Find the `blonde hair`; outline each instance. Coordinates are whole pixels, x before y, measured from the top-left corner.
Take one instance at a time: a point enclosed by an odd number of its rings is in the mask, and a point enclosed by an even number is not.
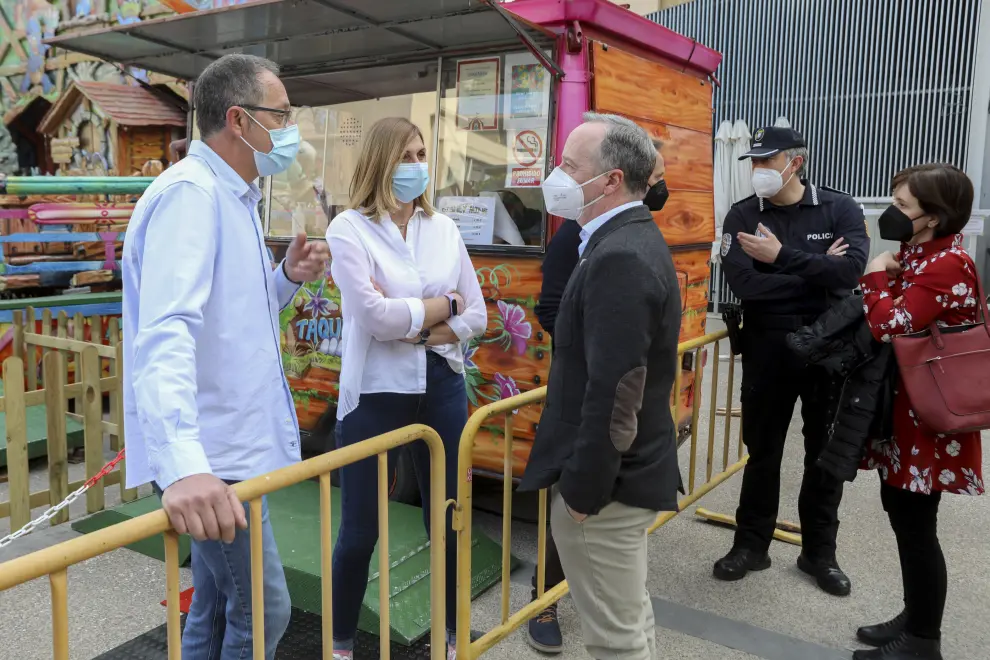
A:
[[[395,213],[400,207],[400,203],[393,193],[392,180],[397,167],[401,162],[407,144],[415,137],[423,138],[421,130],[406,118],[392,117],[378,120],[368,132],[352,178],[350,189],[350,208],[358,211],[376,221],[383,215]],[[427,216],[432,216],[435,211],[426,191],[413,202],[423,209]]]

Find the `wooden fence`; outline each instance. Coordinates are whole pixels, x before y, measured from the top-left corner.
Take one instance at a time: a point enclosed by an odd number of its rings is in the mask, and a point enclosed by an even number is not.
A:
[[[32,509],[57,504],[101,470],[105,464],[104,435],[109,435],[111,450],[118,451],[123,448],[122,357],[118,319],[90,318],[90,341],[85,341],[86,325],[82,315],[76,315],[71,326],[64,312],[59,314],[53,326],[51,312],[42,314],[41,332],[37,332],[34,310],[29,308],[22,314],[15,311],[13,356],[3,363],[3,396],[0,400],[0,410],[6,417],[7,464],[10,500],[0,503],[0,518],[10,516],[12,531],[30,522]],[[42,406],[44,410],[48,464],[48,489],[32,493],[30,489],[28,418],[29,408]],[[136,500],[137,490],[125,488],[125,461],[86,493],[87,513],[103,510],[105,503],[105,488],[119,485],[123,501]],[[86,479],[69,482],[68,419],[82,427]],[[69,517],[67,509],[52,520],[53,525],[66,522]],[[103,395],[108,395],[110,406],[109,420],[104,419]]]

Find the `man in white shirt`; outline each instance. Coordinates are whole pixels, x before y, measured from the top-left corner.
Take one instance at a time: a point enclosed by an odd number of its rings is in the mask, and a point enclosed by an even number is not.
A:
[[[264,242],[257,206],[262,196],[255,180],[283,171],[295,158],[300,138],[276,64],[254,56],[228,55],[212,63],[201,75],[194,89],[197,126],[204,141],[191,141],[186,158],[160,175],[141,198],[130,221],[123,252],[124,383],[128,487],[153,481],[174,529],[193,536],[192,555],[194,594],[183,637],[182,657],[188,660],[224,660],[249,657],[252,646],[250,547],[246,512],[230,485],[299,461],[299,431],[291,394],[282,371],[277,312],[291,302],[301,282],[323,278],[329,253],[324,242],[310,244],[302,233],[291,243],[285,260],[273,269]],[[271,660],[289,619],[291,603],[265,505],[263,523],[266,657]]]

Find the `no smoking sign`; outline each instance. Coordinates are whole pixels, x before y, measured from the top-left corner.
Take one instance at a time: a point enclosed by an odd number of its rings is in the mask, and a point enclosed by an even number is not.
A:
[[[512,147],[513,154],[516,161],[521,167],[532,167],[542,160],[544,149],[543,139],[539,134],[532,130],[523,130],[516,134]]]

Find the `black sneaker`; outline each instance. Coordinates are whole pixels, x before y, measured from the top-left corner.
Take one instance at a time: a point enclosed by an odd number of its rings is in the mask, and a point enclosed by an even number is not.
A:
[[[838,565],[836,559],[813,561],[802,553],[797,560],[798,569],[815,578],[818,586],[827,593],[836,596],[848,596],[851,592],[851,581]]]
[[[878,649],[864,650],[858,650],[853,653],[853,660],[944,660],[940,650],[940,641],[920,638],[905,633],[894,641]]]
[[[556,654],[562,652],[562,636],[558,620],[556,602],[545,609],[528,623],[527,640],[531,647],[543,653]]]
[[[734,581],[742,579],[751,571],[761,571],[771,568],[771,560],[767,552],[759,553],[751,549],[739,547],[733,547],[727,555],[715,563],[713,573],[715,578],[724,581]]]
[[[903,611],[892,620],[877,624],[859,628],[856,632],[856,636],[859,641],[865,644],[876,647],[881,647],[898,639],[904,631],[906,620],[906,612]]]

